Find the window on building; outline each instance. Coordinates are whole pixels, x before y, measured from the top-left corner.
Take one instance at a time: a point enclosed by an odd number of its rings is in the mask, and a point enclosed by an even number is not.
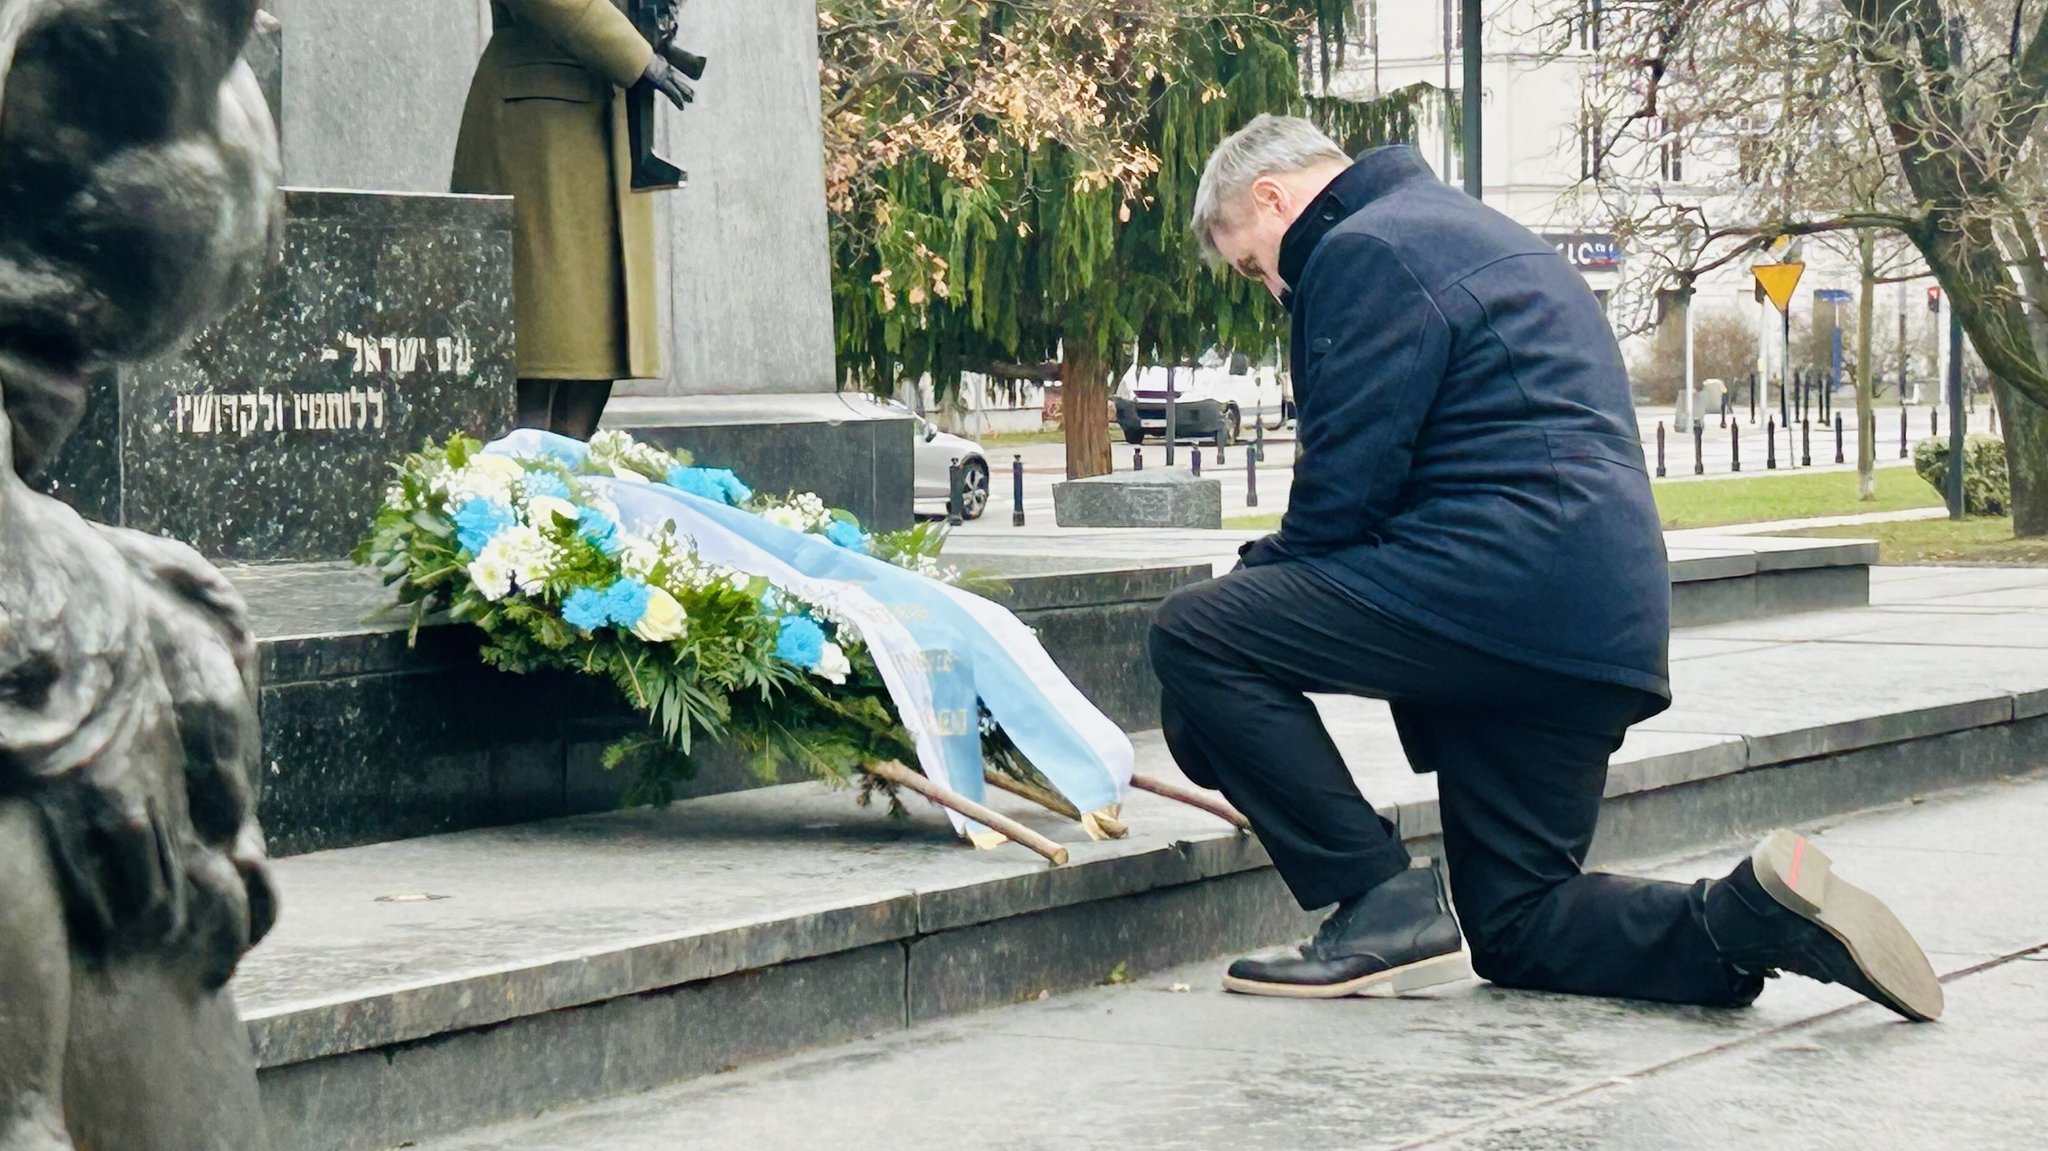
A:
[[[1658,152],[1660,178],[1665,182],[1680,183],[1685,180],[1684,127],[1682,116],[1665,116],[1658,120],[1659,135]]]
[[[1597,109],[1582,108],[1579,126],[1579,138],[1582,180],[1599,180],[1602,176],[1605,147],[1604,132],[1604,118]]]
[[[1574,19],[1577,46],[1583,51],[1598,51],[1601,46],[1602,0],[1580,0],[1578,14]]]

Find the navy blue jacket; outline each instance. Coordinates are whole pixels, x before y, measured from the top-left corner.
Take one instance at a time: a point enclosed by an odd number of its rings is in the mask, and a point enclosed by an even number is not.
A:
[[[1291,289],[1293,386],[1299,414],[1299,445],[1290,504],[1278,534],[1246,551],[1248,566],[1298,558],[1378,609],[1426,630],[1517,663],[1651,692],[1647,714],[1668,706],[1669,576],[1661,524],[1648,483],[1624,363],[1598,303],[1576,270],[1529,230],[1436,179],[1412,147],[1370,150],[1328,187],[1285,237],[1278,270]]]

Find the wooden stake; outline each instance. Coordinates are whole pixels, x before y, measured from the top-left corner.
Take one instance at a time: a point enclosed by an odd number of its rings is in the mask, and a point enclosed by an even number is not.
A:
[[[990,768],[985,768],[985,779],[991,786],[1015,796],[1026,799],[1064,817],[1077,821],[1081,820],[1081,814],[1075,806],[1057,794],[1016,779]]]
[[[1148,776],[1134,775],[1131,782],[1134,788],[1200,809],[1228,822],[1242,831],[1250,831],[1250,823],[1246,818],[1227,803],[1202,793]]]
[[[1049,839],[1013,820],[982,805],[945,791],[921,774],[899,763],[889,762],[868,765],[865,770],[883,780],[914,792],[936,804],[965,816],[1040,854],[1055,866],[1065,865],[1070,857],[1067,851]]]

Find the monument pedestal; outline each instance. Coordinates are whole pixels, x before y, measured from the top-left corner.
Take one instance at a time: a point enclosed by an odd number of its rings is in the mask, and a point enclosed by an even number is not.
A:
[[[769,394],[732,396],[620,396],[608,406],[603,425],[668,449],[687,449],[701,466],[731,468],[756,490],[769,493],[814,492],[829,505],[854,513],[868,529],[885,531],[909,528],[913,520],[915,422],[861,397],[832,394]]]
[[[39,482],[88,517],[182,540],[216,561],[269,562],[344,559],[367,530],[400,457],[456,432],[490,439],[511,426],[514,365],[511,266],[512,201],[506,198],[288,191],[285,255],[253,295],[181,351],[153,362],[104,373],[93,382],[86,420]]]

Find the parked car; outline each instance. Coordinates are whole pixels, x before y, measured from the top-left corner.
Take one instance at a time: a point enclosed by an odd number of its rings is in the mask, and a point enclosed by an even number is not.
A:
[[[1221,432],[1226,443],[1236,443],[1260,420],[1269,431],[1279,430],[1292,415],[1292,404],[1285,374],[1273,363],[1253,365],[1245,355],[1211,351],[1193,366],[1135,366],[1124,378],[1114,396],[1115,419],[1127,443],[1138,444],[1166,436],[1168,395],[1177,399],[1174,421],[1175,436],[1181,440],[1213,441]]]
[[[914,449],[914,501],[921,503],[938,502],[947,514],[951,513],[951,467],[957,459],[961,468],[962,505],[960,511],[962,520],[977,520],[985,513],[990,497],[991,474],[985,450],[976,442],[943,431],[934,423],[901,404],[890,401],[886,406],[917,422],[917,439]]]

